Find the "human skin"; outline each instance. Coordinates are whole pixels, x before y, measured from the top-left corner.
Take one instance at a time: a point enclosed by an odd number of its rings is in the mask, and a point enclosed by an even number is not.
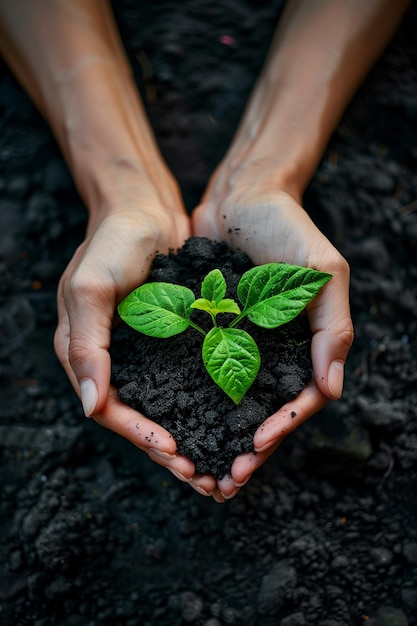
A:
[[[288,433],[331,400],[342,395],[343,367],[353,336],[348,300],[349,270],[346,262],[316,227],[302,208],[302,195],[349,100],[394,33],[408,5],[405,0],[288,0],[267,60],[230,149],[209,182],[208,189],[189,223],[177,185],[163,160],[138,95],[108,3],[103,0],[0,0],[0,51],[49,124],[61,148],[89,214],[86,236],[64,273],[58,288],[58,325],[55,337],[56,353],[81,400],[86,414],[130,441],[202,494],[211,495],[218,501],[233,497]],[[255,263],[285,261],[317,268],[334,275],[307,311],[314,336],[312,344],[314,379],[298,398],[273,415],[257,431],[254,441],[257,453],[236,458],[231,475],[218,482],[211,476],[196,476],[192,461],[176,454],[176,445],[169,433],[120,401],[114,388],[110,388],[110,359],[108,351],[116,307],[122,298],[146,278],[155,253],[179,247],[191,233],[227,240],[232,247],[243,249]]]
[[[86,415],[126,438],[183,479],[192,478],[195,466],[187,459],[176,455],[176,444],[168,432],[118,400],[116,389],[109,387],[111,366],[108,350],[117,304],[147,276],[155,253],[179,247],[190,234],[190,227],[177,184],[162,158],[138,95],[116,28],[109,4],[100,0],[0,0],[0,49],[10,66],[49,124],[59,144],[89,215],[85,239],[78,248],[60,280],[58,291],[58,324],[55,336],[55,350],[75,390],[81,398]]]
[[[267,419],[254,435],[255,454],[242,455],[235,460],[228,481],[220,481],[219,487],[224,496],[235,495],[238,487],[246,483],[254,472],[268,457],[285,437],[329,401],[340,398],[343,386],[344,364],[353,339],[353,331],[349,308],[349,267],[345,260],[317,228],[302,207],[303,194],[321,159],[329,139],[352,96],[391,38],[410,3],[406,1],[393,3],[389,0],[309,0],[292,0],[287,3],[265,63],[231,146],[212,177],[200,205],[193,213],[193,230],[196,235],[227,241],[232,248],[244,250],[256,264],[279,261],[315,268],[332,274],[332,279],[306,309],[313,334],[312,351],[314,378],[300,395]]]

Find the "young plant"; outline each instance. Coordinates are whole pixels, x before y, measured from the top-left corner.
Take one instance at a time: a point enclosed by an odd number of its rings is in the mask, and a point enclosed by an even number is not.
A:
[[[211,270],[204,279],[201,286],[201,297],[196,299],[194,294],[188,287],[164,282],[146,283],[134,290],[119,304],[118,311],[121,318],[134,329],[149,336],[167,338],[180,333],[191,327],[204,335],[202,358],[207,371],[215,383],[238,405],[255,379],[261,363],[259,351],[254,339],[245,331],[236,327],[245,316],[256,325],[269,329],[276,328],[290,321],[297,316],[331,278],[329,274],[303,267],[280,263],[270,263],[255,267],[243,274],[238,284],[237,293],[241,306],[233,299],[226,298],[226,280],[219,269]],[[212,319],[213,327],[207,332],[195,323],[191,318],[194,308],[207,312]],[[236,316],[227,327],[220,326],[217,315],[227,313]]]

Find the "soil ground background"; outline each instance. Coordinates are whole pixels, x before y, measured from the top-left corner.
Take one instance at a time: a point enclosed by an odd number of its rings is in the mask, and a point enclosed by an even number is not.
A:
[[[56,319],[55,295],[58,279],[82,237],[87,216],[48,129],[5,66],[0,67],[0,492],[0,623],[6,626],[226,626],[380,625],[413,626],[417,623],[417,118],[417,13],[415,3],[389,48],[361,88],[336,131],[306,195],[305,205],[317,223],[347,258],[352,268],[352,310],[357,336],[348,362],[344,398],[328,407],[291,436],[234,500],[221,506],[193,492],[124,441],[86,420],[53,352],[52,340]],[[213,3],[206,0],[156,3],[141,8],[135,0],[121,0],[116,7],[123,37],[163,153],[180,181],[188,207],[197,202],[210,172],[228,145],[247,96],[260,67],[282,5],[276,0]]]

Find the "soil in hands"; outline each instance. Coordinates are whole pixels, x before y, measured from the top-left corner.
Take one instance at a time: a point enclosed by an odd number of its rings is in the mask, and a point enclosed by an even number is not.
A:
[[[177,444],[177,451],[195,462],[197,474],[210,474],[219,479],[230,471],[234,459],[240,454],[253,451],[253,436],[258,427],[273,413],[300,393],[312,376],[312,368],[310,350],[311,335],[306,316],[302,315],[276,330],[265,330],[247,321],[240,326],[251,334],[260,349],[261,365],[257,378],[242,401],[237,405],[214,383],[205,370],[201,356],[203,336],[190,327],[186,332],[169,339],[152,338],[139,333],[123,323],[115,331],[111,345],[112,377],[123,401],[162,426],[171,433]],[[192,290],[198,298],[202,280],[209,271],[219,268],[225,277],[228,288],[227,297],[236,298],[236,288],[241,275],[253,266],[246,254],[232,251],[224,242],[212,242],[204,238],[192,237],[178,251],[156,257],[148,281],[159,281],[183,284]],[[203,327],[211,320],[205,312],[195,311],[192,318]]]

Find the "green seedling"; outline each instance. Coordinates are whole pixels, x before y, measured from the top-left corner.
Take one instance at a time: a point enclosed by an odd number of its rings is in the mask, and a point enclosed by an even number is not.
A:
[[[330,279],[332,275],[308,268],[281,263],[270,263],[255,267],[243,274],[238,284],[237,293],[241,306],[233,299],[225,298],[227,288],[225,278],[219,269],[211,270],[204,279],[201,286],[201,297],[196,299],[194,292],[184,286],[165,282],[146,283],[134,290],[119,304],[118,311],[121,318],[134,329],[146,335],[161,338],[168,338],[184,331],[190,327],[203,334],[202,358],[207,371],[213,380],[236,404],[240,402],[256,378],[261,362],[258,346],[249,333],[236,327],[246,316],[254,324],[267,329],[276,328],[294,319],[317,294]],[[191,316],[195,309],[207,312],[212,319],[213,327],[207,332],[194,322]],[[226,328],[218,323],[218,315],[227,313],[235,316]]]

